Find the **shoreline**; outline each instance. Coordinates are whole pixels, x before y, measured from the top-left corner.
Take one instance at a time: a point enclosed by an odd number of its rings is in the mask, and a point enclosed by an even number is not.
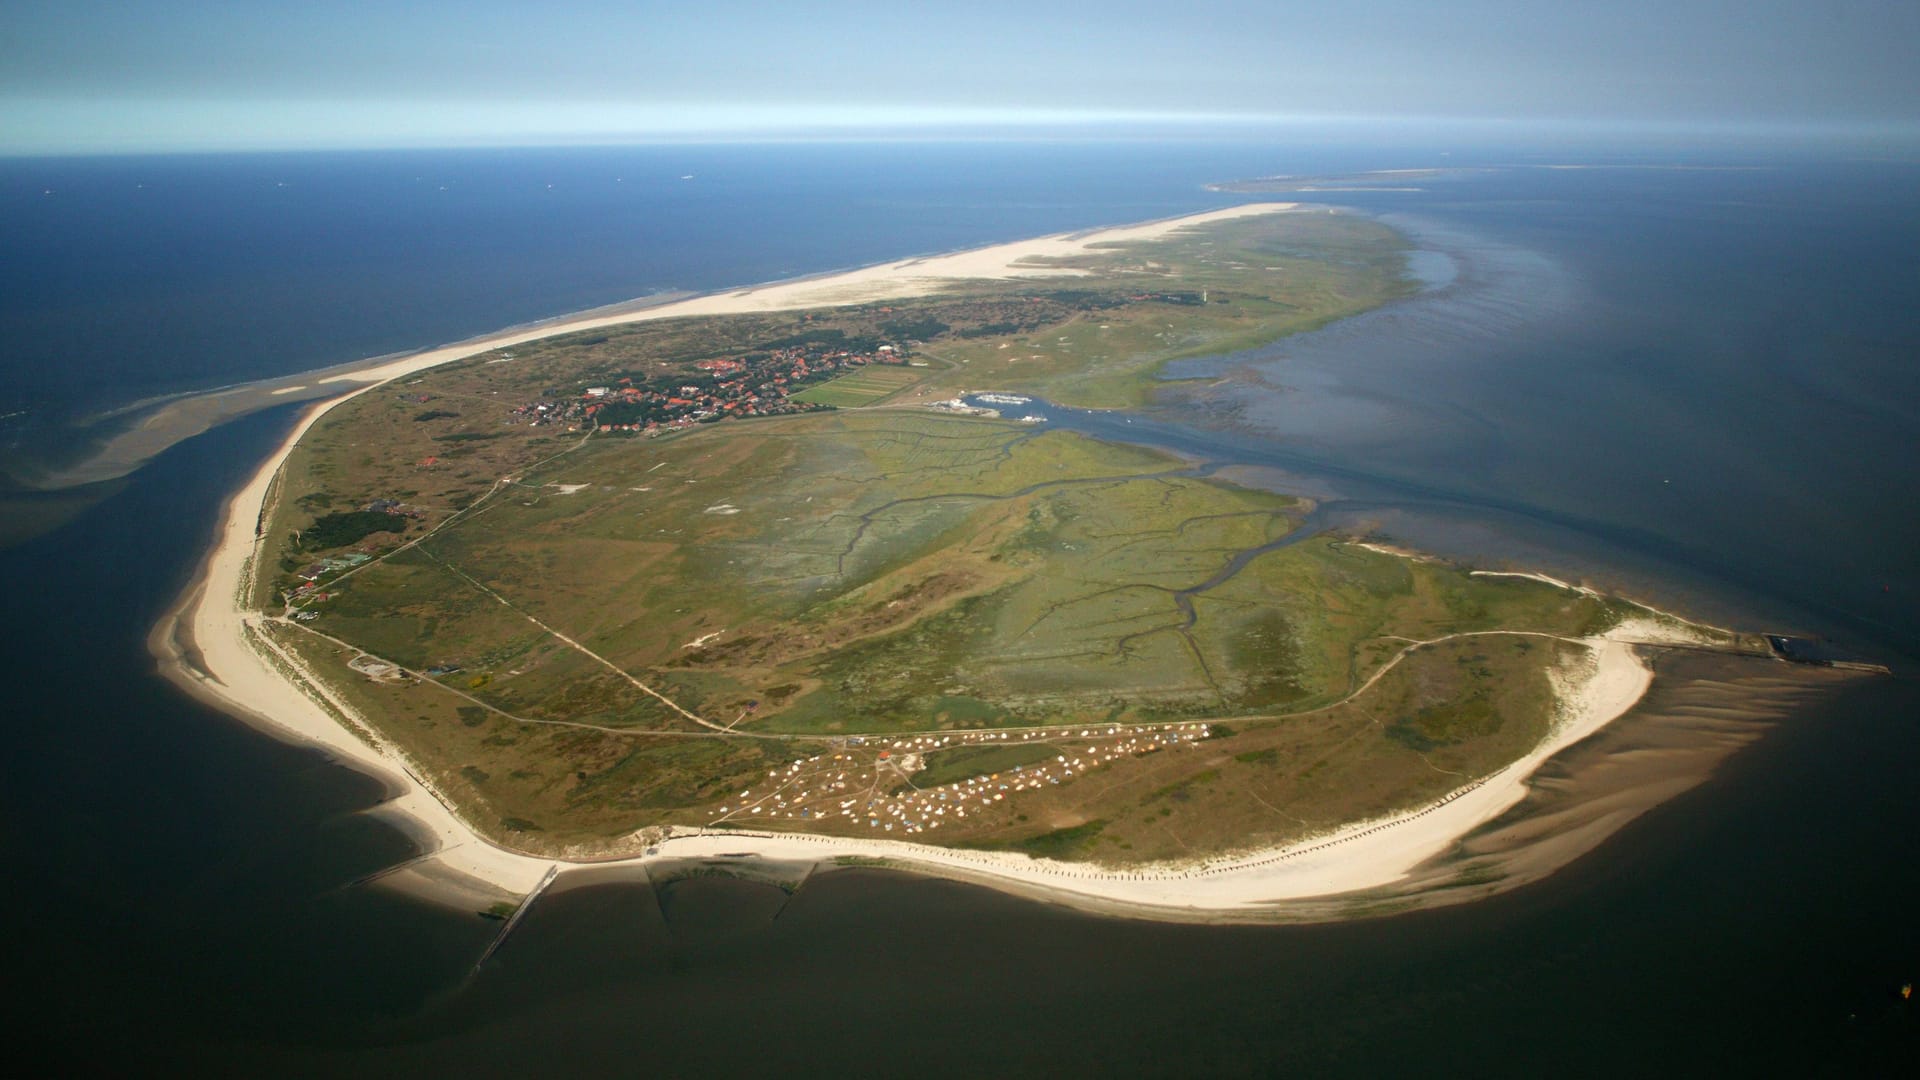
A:
[[[219,425],[266,408],[329,397],[341,391],[335,383],[356,381],[360,375],[428,352],[472,346],[483,352],[488,342],[508,334],[531,332],[546,334],[567,332],[560,328],[580,319],[614,317],[680,302],[694,294],[670,291],[520,324],[446,344],[384,354],[287,375],[197,390],[164,394],[124,404],[76,423],[77,430],[114,429],[89,453],[73,461],[49,465],[40,475],[13,478],[32,491],[54,492],[96,484],[126,476],[169,447]]]
[[[1303,915],[1287,906],[1389,890],[1528,797],[1531,776],[1549,759],[1598,732],[1639,703],[1654,677],[1635,647],[1681,642],[1653,620],[1628,621],[1602,637],[1587,639],[1591,671],[1554,674],[1561,713],[1549,738],[1520,760],[1421,809],[1357,823],[1285,847],[1216,857],[1191,864],[1106,869],[1015,854],[804,834],[655,829],[654,854],[613,858],[535,856],[500,847],[471,827],[397,749],[365,725],[295,658],[260,636],[247,606],[258,527],[280,467],[307,429],[336,405],[396,378],[505,346],[587,329],[675,316],[740,314],[919,296],[953,280],[1078,274],[1032,261],[1076,254],[1093,244],[1148,239],[1184,225],[1294,209],[1294,204],[1253,203],[1139,225],[1053,236],[674,301],[616,313],[606,311],[503,331],[322,378],[295,377],[296,387],[269,392],[294,401],[293,393],[347,391],[313,404],[223,509],[217,540],[195,579],[149,638],[165,674],[196,697],[281,738],[320,749],[388,783],[395,795],[378,809],[398,819],[424,849],[407,869],[449,875],[431,892],[467,897],[482,887],[525,896],[553,869],[594,869],[740,854],[829,865],[840,859],[966,881],[1098,912],[1171,920],[1286,919]]]
[[[495,349],[570,333],[672,317],[757,313],[926,296],[945,284],[964,280],[1078,276],[1082,271],[1034,262],[1083,255],[1091,245],[1153,239],[1176,228],[1251,215],[1302,210],[1301,204],[1269,201],[1241,204],[1142,223],[1052,235],[738,287],[705,294],[670,292],[626,300],[499,329],[450,343],[372,357],[285,376],[152,398],[123,405],[94,418],[92,425],[131,422],[80,460],[52,466],[40,475],[15,478],[32,490],[57,491],[124,477],[167,448],[213,427],[267,407],[325,398]]]

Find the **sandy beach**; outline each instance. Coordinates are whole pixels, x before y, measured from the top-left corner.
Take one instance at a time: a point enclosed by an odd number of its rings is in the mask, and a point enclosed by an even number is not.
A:
[[[1139,224],[1049,236],[705,295],[647,297],[525,325],[438,347],[175,398],[144,408],[137,405],[120,412],[138,414],[138,420],[107,439],[86,459],[31,479],[32,486],[46,491],[96,483],[126,475],[168,447],[242,415],[275,405],[330,397],[485,352],[558,335],[663,318],[792,310],[923,296],[963,280],[1077,276],[1084,272],[1048,263],[1087,254],[1096,246],[1156,239],[1176,229],[1243,217],[1298,209],[1295,203],[1261,202]]]
[[[584,329],[680,315],[715,315],[822,306],[925,294],[952,280],[1075,273],[1034,262],[1081,254],[1094,245],[1153,238],[1181,226],[1291,209],[1291,204],[1262,203],[1142,225],[1039,239],[668,303],[635,311],[557,321],[412,355],[354,372],[290,379],[282,399],[323,387],[344,394],[314,405],[228,504],[216,543],[195,585],[153,636],[165,670],[197,696],[283,737],[314,746],[388,781],[396,795],[384,808],[414,833],[439,874],[466,887],[450,890],[463,896],[488,887],[519,896],[539,886],[551,869],[741,854],[818,862],[847,856],[975,882],[1097,910],[1178,919],[1282,912],[1287,902],[1391,887],[1527,797],[1529,777],[1548,759],[1599,731],[1639,702],[1654,677],[1638,648],[1694,639],[1663,620],[1635,619],[1587,641],[1586,661],[1554,673],[1559,706],[1552,735],[1525,758],[1426,807],[1390,819],[1360,822],[1285,848],[1241,853],[1192,863],[1109,870],[1012,854],[955,850],[920,844],[801,835],[678,831],[659,840],[655,854],[634,859],[562,861],[509,851],[486,840],[467,824],[395,747],[353,719],[353,712],[293,657],[254,630],[258,619],[247,611],[257,527],[280,465],[307,429],[334,405],[385,381],[512,344]]]

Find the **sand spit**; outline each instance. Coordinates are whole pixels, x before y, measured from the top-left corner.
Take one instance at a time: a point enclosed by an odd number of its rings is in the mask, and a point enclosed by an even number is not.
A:
[[[248,607],[260,522],[280,466],[307,429],[331,407],[382,382],[518,342],[599,326],[686,314],[725,314],[827,305],[922,294],[954,279],[1062,272],[1032,262],[1085,252],[1091,245],[1151,238],[1185,225],[1287,209],[1291,204],[1256,204],[1140,226],[1047,238],[799,281],[509,332],[321,380],[349,393],[311,407],[279,447],[228,502],[215,546],[196,581],[151,638],[166,672],[197,696],[285,738],[317,747],[386,781],[394,794],[380,812],[408,829],[427,855],[391,872],[392,883],[465,906],[489,891],[521,896],[539,887],[552,869],[644,865],[655,860],[749,855],[764,860],[873,863],[980,883],[1080,907],[1156,918],[1207,921],[1339,917],[1324,901],[1300,906],[1298,901],[1383,890],[1420,879],[1411,875],[1526,799],[1531,775],[1556,754],[1587,739],[1634,706],[1650,686],[1653,673],[1638,651],[1647,644],[1695,641],[1675,619],[1634,619],[1586,642],[1585,659],[1554,676],[1561,704],[1552,735],[1527,757],[1422,809],[1383,820],[1363,822],[1284,848],[1221,856],[1193,863],[1110,869],[1004,853],[964,851],[912,843],[802,835],[685,830],[653,835],[649,855],[618,859],[556,859],[510,851],[487,840],[454,810],[401,749],[380,736],[295,655],[274,645]]]
[[[1660,676],[1648,694],[1624,717],[1543,765],[1529,780],[1527,796],[1507,812],[1468,835],[1447,855],[1420,868],[1394,891],[1425,906],[1464,902],[1538,881],[1587,853],[1645,812],[1705,782],[1730,756],[1755,741],[1806,702],[1860,676],[1857,672],[1786,665],[1769,659],[1686,650],[1656,652],[1653,662]]]
[[[392,379],[482,352],[561,334],[671,317],[744,314],[834,306],[929,295],[957,281],[1082,275],[1085,271],[1048,265],[1050,261],[1089,254],[1098,246],[1153,240],[1181,228],[1296,209],[1293,203],[1256,203],[1142,224],[1051,236],[690,298],[637,311],[584,317],[419,353],[320,382],[347,383]]]
[[[287,651],[278,648],[258,630],[259,619],[246,609],[258,541],[254,532],[278,468],[298,440],[331,404],[312,407],[278,448],[229,501],[214,547],[197,579],[152,637],[164,671],[196,696],[292,741],[317,747],[386,781],[397,794],[384,806],[411,824],[415,838],[449,869],[509,891],[523,892],[536,884],[549,861],[526,858],[486,842],[454,814],[398,749],[380,738]]]
[[[111,437],[88,459],[32,480],[33,486],[50,491],[124,476],[161,451],[211,427],[264,408],[365,387],[492,350],[567,333],[672,317],[769,312],[926,296],[957,281],[1079,276],[1085,272],[1048,263],[1093,253],[1100,246],[1157,239],[1181,228],[1296,209],[1294,203],[1258,202],[1146,223],[1049,236],[706,295],[649,297],[564,316],[410,354],[378,358],[171,400],[148,409],[136,424]]]

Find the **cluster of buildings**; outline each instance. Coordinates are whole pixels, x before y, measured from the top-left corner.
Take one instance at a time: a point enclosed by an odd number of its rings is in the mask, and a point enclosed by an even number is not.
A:
[[[621,378],[616,385],[589,387],[572,398],[553,396],[516,407],[512,417],[533,426],[564,424],[571,428],[590,426],[601,430],[643,433],[732,417],[773,415],[816,410],[827,406],[794,402],[789,395],[807,385],[868,364],[906,364],[906,350],[888,343],[863,351],[830,344],[810,343],[733,358],[704,360],[693,365],[694,370],[648,379]]]
[[[1191,306],[1205,305],[1208,301],[1208,289],[1198,293],[1190,292],[1162,292],[1134,294],[1126,298],[1133,302],[1160,302]]]
[[[422,519],[425,515],[422,511],[400,501],[382,498],[376,498],[360,508],[366,512],[385,513],[414,520]]]
[[[332,556],[318,560],[297,572],[297,576],[308,584],[302,588],[310,587],[321,578],[330,574],[355,567],[369,561],[370,555],[358,552],[354,552],[343,555]]]
[[[368,562],[373,556],[369,551],[352,551],[319,559],[297,571],[295,575],[299,580],[288,593],[289,601],[317,602],[329,599],[331,594],[320,590],[323,581]],[[358,508],[361,512],[386,514],[410,520],[419,520],[425,517],[424,512],[401,501],[383,498],[377,498]],[[294,615],[300,621],[311,621],[317,617],[317,612],[307,610]]]
[[[849,739],[847,750],[793,761],[784,768],[769,771],[766,783],[748,788],[720,808],[718,821],[752,822],[833,820],[862,824],[874,832],[911,835],[932,831],[980,814],[1022,792],[1067,783],[1093,769],[1122,758],[1190,746],[1211,736],[1208,724],[1193,722],[1018,732],[978,732],[955,735],[928,735],[876,740],[870,750],[866,738]],[[973,745],[1012,745],[1072,740],[1078,745],[1042,760],[924,788],[914,786],[910,777],[923,769],[925,756],[945,749]]]

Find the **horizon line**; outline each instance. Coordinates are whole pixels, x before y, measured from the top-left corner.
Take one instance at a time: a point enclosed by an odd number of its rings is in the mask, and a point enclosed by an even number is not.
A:
[[[1033,109],[1009,114],[971,109],[873,110],[833,117],[800,111],[782,122],[722,116],[710,110],[687,110],[670,123],[646,123],[624,110],[587,109],[578,114],[592,119],[569,130],[531,124],[548,113],[505,118],[475,112],[456,117],[436,131],[418,128],[327,132],[310,123],[301,134],[287,134],[298,111],[228,116],[224,125],[203,121],[197,129],[158,135],[128,129],[126,116],[117,128],[104,131],[75,124],[59,132],[8,118],[0,108],[0,159],[325,152],[810,143],[913,142],[1131,141],[1245,137],[1307,131],[1376,138],[1391,133],[1428,139],[1495,136],[1613,139],[1697,136],[1742,139],[1889,139],[1920,142],[1920,118],[1763,118],[1356,114],[1283,114],[1062,110]],[[304,103],[309,121],[334,118],[321,103]],[[90,137],[74,138],[72,130],[92,130]]]

